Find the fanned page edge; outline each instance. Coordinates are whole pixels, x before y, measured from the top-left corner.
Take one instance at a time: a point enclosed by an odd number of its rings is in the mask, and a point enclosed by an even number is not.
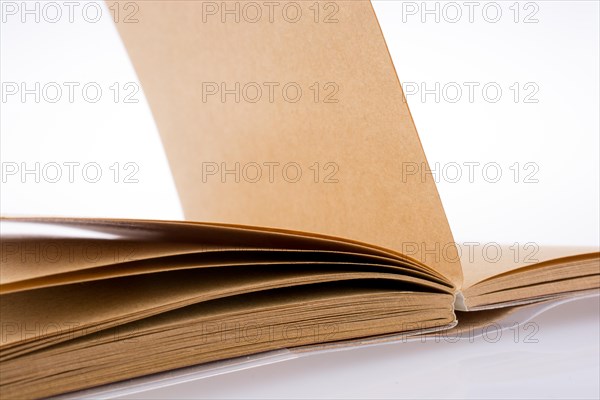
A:
[[[388,258],[392,261],[406,263],[444,280],[451,287],[453,283],[435,270],[417,260],[394,251],[360,242],[331,236],[287,230],[227,224],[204,223],[187,221],[144,220],[135,220],[104,218],[31,217],[0,217],[0,224],[16,224],[29,229],[22,230],[13,238],[26,242],[28,235],[37,239],[36,229],[42,228],[43,236],[49,238],[53,246],[61,242],[57,239],[52,242],[52,227],[66,229],[71,238],[83,237],[88,239],[94,237],[131,239],[131,243],[135,244],[135,240],[168,238],[171,243],[173,237],[178,237],[184,243],[189,243],[194,240],[195,233],[206,227],[210,228],[223,229],[225,233],[230,232],[243,234],[247,237],[261,236],[268,241],[270,237],[281,241],[290,240],[299,240],[303,246],[304,251],[312,251],[320,249],[325,249],[342,252],[355,250],[357,254],[363,254],[370,256]],[[3,242],[3,247],[18,255],[18,249],[8,249],[13,243],[8,239]],[[13,261],[7,252],[3,258],[2,263],[5,268]],[[79,270],[47,271],[49,276],[67,272],[75,272]],[[84,272],[96,266],[89,262],[87,266],[80,271]],[[121,263],[121,261],[110,260],[109,264],[99,263],[98,266]],[[164,254],[158,253],[144,258],[155,258]],[[51,260],[49,267],[56,266],[61,264]],[[218,240],[206,246],[220,246]],[[3,237],[11,231],[3,227]],[[111,243],[110,239],[104,242]],[[4,284],[12,284],[12,281]],[[18,243],[14,246],[19,247]]]

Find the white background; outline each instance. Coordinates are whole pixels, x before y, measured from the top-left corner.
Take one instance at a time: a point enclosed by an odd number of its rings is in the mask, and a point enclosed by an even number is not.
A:
[[[465,2],[456,2],[463,16],[455,23],[457,9],[438,2],[439,23],[433,14],[423,15],[423,2],[375,1],[374,5],[431,166],[441,174],[438,186],[456,241],[535,242],[539,244],[599,245],[599,46],[599,6],[597,1],[546,1],[526,2],[500,1],[482,11],[491,2],[479,2],[471,17]],[[4,169],[10,164],[63,162],[98,163],[104,173],[99,183],[87,183],[76,172],[74,184],[63,178],[59,183],[35,182],[33,176],[4,175],[0,195],[2,215],[54,215],[181,219],[183,215],[158,134],[142,92],[136,94],[137,104],[123,103],[124,87],[118,102],[113,102],[111,84],[139,83],[104,4],[102,19],[93,25],[80,18],[53,23],[5,15],[0,28],[0,79],[4,83],[97,82],[104,91],[99,103],[59,101],[55,104],[10,97],[0,103],[0,157]],[[567,314],[578,309],[572,305],[538,321],[548,340],[529,347],[511,344],[434,346],[425,350],[399,345],[314,357],[197,382],[193,389],[163,393],[166,397],[193,393],[208,397],[414,396],[437,397],[448,391],[456,396],[527,397],[598,397],[598,320],[593,311],[576,318]],[[474,182],[469,182],[464,162],[496,163],[504,174],[498,183],[490,183],[495,174],[483,176],[481,166],[475,169]],[[441,88],[463,87],[462,97],[454,103],[456,92],[441,92],[437,102],[434,94],[408,93],[418,88],[433,89],[438,81]],[[483,97],[482,88],[486,83],[503,89],[497,103]],[[138,183],[124,183],[127,163],[136,163]],[[455,170],[443,168],[462,164],[463,177],[454,184]],[[477,83],[471,103],[465,82]],[[534,170],[537,183],[525,183],[526,174]],[[531,99],[537,103],[524,102],[532,87],[538,90]],[[115,161],[119,163],[118,183],[113,182]],[[515,103],[513,86],[516,81],[521,92]],[[497,23],[491,23],[499,6],[502,13]],[[515,183],[514,164],[519,163],[520,174]],[[430,11],[437,2],[426,2]]]
[[[407,97],[431,167],[439,171],[439,189],[456,241],[530,242],[564,245],[598,245],[599,240],[599,46],[599,7],[597,1],[559,1],[521,2],[515,7],[513,1],[481,2],[471,10],[458,1],[461,17],[456,23],[456,8],[437,2],[374,1],[374,5],[401,80],[407,90]],[[88,23],[76,12],[73,24],[64,16],[58,23],[34,22],[32,15],[22,24],[20,14],[7,16],[1,28],[1,81],[44,85],[49,82],[98,82],[104,92],[98,104],[82,101],[80,85],[74,103],[68,103],[66,88],[59,103],[20,101],[19,95],[11,96],[1,103],[1,158],[3,163],[24,163],[31,169],[36,161],[43,166],[51,162],[99,163],[104,175],[98,183],[86,183],[81,177],[81,166],[73,184],[68,182],[65,168],[60,183],[34,182],[35,176],[6,175],[1,195],[2,215],[27,214],[161,218],[179,219],[183,217],[158,134],[142,92],[136,94],[137,104],[123,103],[126,82],[139,83],[103,2],[103,13],[99,23]],[[123,168],[129,161],[139,166],[136,184],[122,183],[130,169]],[[494,104],[492,88],[487,101],[482,90],[487,83],[502,88],[502,96]],[[502,177],[497,183],[489,183],[495,176],[495,168],[483,175],[483,166],[494,163],[501,167]],[[422,99],[421,88],[434,89],[437,81],[443,94],[437,103],[433,93]],[[110,86],[117,81],[121,87],[119,102],[115,104]],[[465,163],[478,162],[471,184]],[[472,103],[465,82],[477,84]],[[462,97],[453,104],[456,93],[450,90],[457,85],[463,89]],[[438,6],[439,23],[426,11]],[[456,165],[461,165],[462,178],[454,184]],[[495,8],[488,5],[497,3],[502,14],[495,24]],[[119,161],[118,183],[114,183],[114,163]],[[516,104],[514,87],[515,81],[520,89]],[[520,173],[515,182],[515,162]],[[531,99],[525,97],[538,89]]]

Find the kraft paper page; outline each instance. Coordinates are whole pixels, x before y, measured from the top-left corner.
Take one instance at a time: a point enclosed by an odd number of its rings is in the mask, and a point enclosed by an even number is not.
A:
[[[593,246],[585,247],[549,246],[541,246],[533,243],[528,246],[504,246],[497,250],[493,250],[490,252],[483,251],[463,252],[461,260],[465,279],[461,289],[465,290],[485,280],[498,277],[503,274],[534,268],[539,264],[554,262],[559,264],[561,260],[569,257],[598,254],[598,248]]]
[[[164,144],[187,219],[281,228],[331,235],[369,243],[401,252],[405,245],[431,248],[453,244],[453,238],[434,182],[421,180],[417,175],[406,176],[409,169],[427,168],[427,162],[380,28],[370,2],[353,0],[334,2],[294,2],[298,10],[275,8],[272,14],[251,22],[220,14],[220,7],[245,7],[244,2],[151,1],[139,3],[138,22],[117,25],[147,97]],[[459,287],[462,277],[459,259],[429,259],[419,254],[416,258],[438,270]]]

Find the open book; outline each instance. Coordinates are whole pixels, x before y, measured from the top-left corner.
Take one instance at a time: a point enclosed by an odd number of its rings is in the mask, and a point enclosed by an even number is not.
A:
[[[461,326],[455,311],[487,310],[579,295],[600,289],[600,257],[597,249],[542,249],[528,259],[507,249],[492,261],[481,252],[465,252],[463,246],[455,243],[433,180],[414,170],[427,170],[427,162],[382,35],[369,1],[294,2],[252,21],[231,17],[231,12],[243,13],[247,3],[233,1],[230,10],[215,2],[140,2],[136,23],[117,25],[142,83],[163,140],[188,221],[155,221],[35,217],[2,219],[2,247],[0,277],[0,393],[3,398],[44,397],[187,366],[285,348],[333,346],[390,340],[402,335],[424,335]]]

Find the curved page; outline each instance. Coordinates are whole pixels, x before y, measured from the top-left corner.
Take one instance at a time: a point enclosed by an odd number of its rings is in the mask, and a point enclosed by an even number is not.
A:
[[[434,181],[420,177],[428,169],[426,159],[370,1],[248,3],[244,2],[160,1],[139,2],[135,23],[122,22],[117,25],[146,94],[164,143],[187,220],[253,225],[305,231],[348,238],[402,252],[406,246],[424,249],[414,257],[436,269],[459,286],[462,278],[458,257],[439,257],[434,249],[454,245],[452,236]]]

